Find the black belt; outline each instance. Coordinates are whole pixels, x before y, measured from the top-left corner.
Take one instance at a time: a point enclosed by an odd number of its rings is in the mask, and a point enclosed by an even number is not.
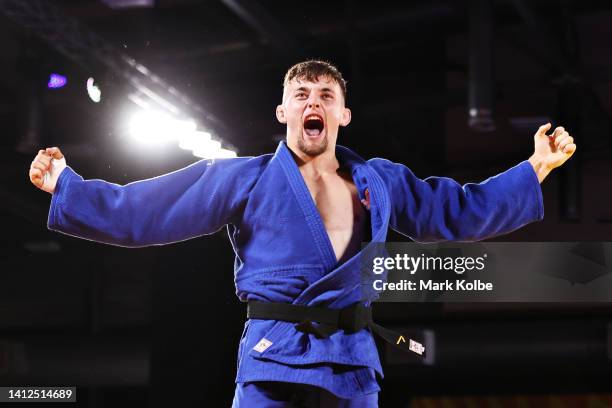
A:
[[[403,350],[413,352],[425,357],[425,348],[421,343],[399,333],[385,328],[373,322],[371,307],[365,307],[360,302],[342,309],[334,309],[317,306],[296,305],[285,303],[272,303],[253,301],[248,301],[247,318],[254,319],[277,320],[298,323],[296,327],[299,331],[313,334],[320,338],[326,338],[340,329],[350,333],[354,333],[367,327],[391,344]]]

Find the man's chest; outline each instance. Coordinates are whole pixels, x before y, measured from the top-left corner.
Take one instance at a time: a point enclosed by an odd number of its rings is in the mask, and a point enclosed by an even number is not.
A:
[[[333,177],[328,177],[324,179],[313,180],[308,178],[304,179],[313,200],[318,210],[321,217],[326,224],[338,226],[351,222],[356,218],[363,214],[363,209],[359,199],[357,190],[352,180],[346,176],[337,175]]]
[[[338,259],[351,255],[358,251],[361,243],[365,238],[365,232],[368,227],[366,211],[360,201],[357,190],[350,176],[340,175],[317,180],[305,178],[305,182],[319,213]]]

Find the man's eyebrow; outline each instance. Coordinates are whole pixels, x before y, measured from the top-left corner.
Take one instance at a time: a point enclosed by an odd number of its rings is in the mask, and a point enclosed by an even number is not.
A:
[[[304,92],[308,93],[312,90],[309,88],[304,86],[300,86],[302,87],[297,88],[292,92],[296,93],[299,92]],[[326,88],[321,88],[320,91],[322,93],[330,93],[335,95],[335,91],[334,89],[329,87],[324,87]]]

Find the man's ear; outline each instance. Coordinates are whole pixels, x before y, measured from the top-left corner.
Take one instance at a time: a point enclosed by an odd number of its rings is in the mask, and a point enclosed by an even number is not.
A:
[[[276,115],[277,119],[280,123],[285,124],[287,123],[287,118],[286,120],[284,106],[282,105],[278,105],[276,109]]]
[[[345,126],[346,126],[350,123],[351,119],[351,113],[350,109],[346,108],[344,108],[342,114],[340,125],[344,127]]]

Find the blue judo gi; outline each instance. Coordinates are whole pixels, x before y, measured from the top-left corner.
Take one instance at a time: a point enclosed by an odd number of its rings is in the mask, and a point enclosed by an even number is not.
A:
[[[50,206],[48,228],[67,234],[110,244],[131,247],[166,244],[212,233],[226,226],[235,254],[235,275],[236,293],[241,301],[280,302],[341,309],[362,300],[359,253],[340,265],[317,209],[288,146],[282,141],[274,154],[229,159],[203,160],[175,172],[122,186],[98,180],[85,180],[68,167],[60,176]],[[419,242],[479,240],[510,232],[526,224],[543,218],[542,194],[537,176],[527,160],[481,183],[460,185],[451,179],[442,177],[417,178],[406,166],[377,158],[366,161],[345,147],[336,146],[336,154],[341,166],[349,170],[362,200],[369,188],[372,242],[385,242],[389,227]],[[276,381],[319,386],[342,399],[362,398],[380,391],[375,374],[383,375],[373,336],[367,328],[351,334],[340,330],[323,339],[296,329],[296,324],[282,321],[250,319],[246,322],[238,350],[237,393],[251,382]]]

